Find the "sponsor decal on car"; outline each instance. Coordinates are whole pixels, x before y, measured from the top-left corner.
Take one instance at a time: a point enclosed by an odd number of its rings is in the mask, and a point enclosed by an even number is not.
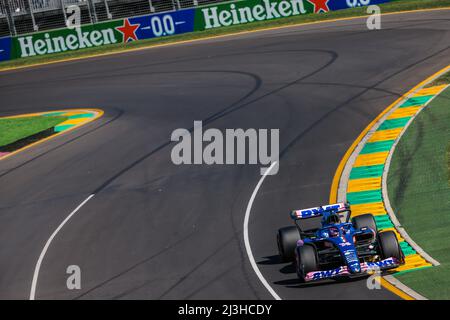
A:
[[[340,245],[338,246],[343,247],[351,246],[353,245],[349,242],[343,242],[338,244]]]
[[[309,272],[305,277],[305,281],[313,281],[330,278],[347,274],[349,274],[348,270],[346,266],[341,267],[329,270]]]
[[[327,279],[336,277],[341,276],[347,276],[351,275],[347,266],[341,266],[341,267],[333,269],[322,271],[315,271],[307,273],[305,277],[305,281],[313,281]],[[361,273],[365,273],[372,272],[378,270],[382,270],[391,269],[397,267],[399,264],[398,260],[394,258],[389,258],[381,261],[373,262],[361,263],[360,268]]]
[[[320,215],[325,211],[334,210],[341,210],[346,208],[346,204],[344,203],[339,203],[335,204],[331,204],[319,207],[308,208],[306,209],[295,210],[291,212],[291,216],[293,219],[300,218],[307,218]]]

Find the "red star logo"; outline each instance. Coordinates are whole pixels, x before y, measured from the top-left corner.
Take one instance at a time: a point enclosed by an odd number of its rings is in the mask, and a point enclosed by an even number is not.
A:
[[[123,34],[123,42],[129,42],[127,41],[131,38],[133,40],[138,40],[136,34],[135,35],[136,29],[138,29],[140,25],[138,24],[130,24],[129,19],[124,19],[124,25],[120,27],[116,27],[115,29]]]
[[[327,12],[329,12],[330,8],[329,10],[328,4],[329,0],[309,0],[307,1],[314,5],[314,13]]]

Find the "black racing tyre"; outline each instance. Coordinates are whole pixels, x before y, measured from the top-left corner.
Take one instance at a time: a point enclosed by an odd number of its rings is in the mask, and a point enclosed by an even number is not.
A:
[[[404,259],[404,255],[401,249],[397,239],[396,234],[392,231],[386,231],[384,232],[379,232],[377,236],[378,240],[378,248],[380,256],[382,260],[393,257],[397,259],[403,264]]]
[[[287,262],[289,261],[293,261],[295,257],[295,249],[297,245],[297,241],[300,240],[300,232],[296,226],[292,226],[290,227],[285,227],[278,230],[277,237],[277,241],[279,254],[283,261]]]
[[[305,282],[305,277],[309,272],[314,271],[319,271],[318,262],[318,258],[316,248],[312,245],[305,244],[296,248],[296,271],[299,278],[301,282]]]
[[[376,233],[377,232],[377,228],[375,220],[373,215],[369,213],[367,214],[363,214],[352,218],[352,223],[355,229],[360,229],[363,227],[367,227],[371,229]]]

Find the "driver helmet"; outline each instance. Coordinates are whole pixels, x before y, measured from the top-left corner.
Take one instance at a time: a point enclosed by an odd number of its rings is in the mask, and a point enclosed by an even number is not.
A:
[[[326,224],[336,224],[340,223],[340,218],[338,214],[334,212],[332,213],[328,216],[326,220]]]

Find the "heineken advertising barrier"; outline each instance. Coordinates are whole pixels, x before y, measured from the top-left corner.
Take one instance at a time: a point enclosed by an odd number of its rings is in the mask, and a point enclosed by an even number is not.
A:
[[[71,51],[117,43],[121,43],[168,36],[229,26],[276,19],[306,14],[317,14],[325,12],[388,2],[393,0],[241,0],[202,7],[122,19],[82,26],[78,28],[67,28],[12,37],[0,38],[0,61]]]

